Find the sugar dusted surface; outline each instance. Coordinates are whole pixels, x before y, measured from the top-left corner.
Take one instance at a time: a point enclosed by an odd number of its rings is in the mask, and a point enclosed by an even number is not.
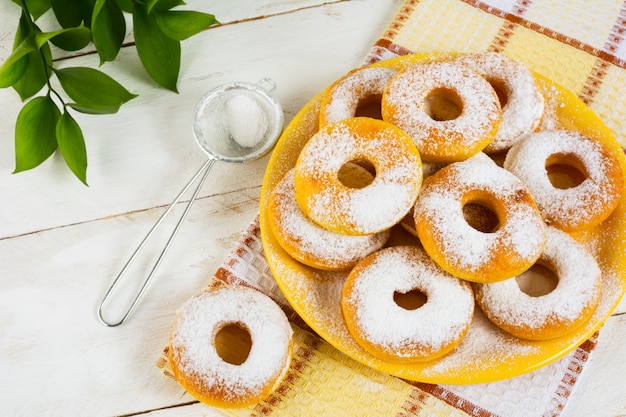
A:
[[[516,203],[518,196],[525,191],[524,185],[513,175],[496,165],[482,153],[465,161],[453,164],[439,171],[432,178],[444,174],[450,177],[451,181],[426,182],[418,198],[415,211],[428,220],[436,235],[440,237],[440,243],[449,262],[461,269],[476,271],[484,267],[491,261],[493,253],[500,247],[508,248],[513,256],[526,260],[535,260],[545,241],[544,225],[536,210],[526,204]],[[480,232],[469,225],[465,219],[462,212],[463,198],[466,189],[484,190],[510,203],[510,209],[507,214],[506,223],[493,233]]]
[[[593,256],[584,249],[584,247],[564,232],[549,226],[547,230],[547,242],[539,261],[551,266],[558,278],[558,283],[555,289],[547,294],[537,297],[530,296],[521,291],[515,278],[491,284],[477,284],[478,303],[489,311],[492,316],[511,327],[527,329],[531,332],[537,332],[547,325],[555,325],[565,329],[570,328],[589,307],[595,305],[600,296],[601,286],[601,272]]]
[[[233,402],[259,394],[268,383],[272,383],[282,372],[289,362],[289,347],[291,342],[292,330],[284,313],[270,298],[255,290],[238,286],[233,286],[205,292],[187,302],[179,309],[171,337],[172,353],[179,369],[199,384],[202,390],[220,390],[227,400]],[[216,333],[222,326],[235,323],[244,325],[252,339],[252,345],[247,359],[241,365],[235,365],[225,361],[219,356],[213,342]]]
[[[352,265],[372,252],[382,247],[389,237],[389,231],[384,231],[376,234],[360,236],[338,234],[324,228],[315,223],[303,213],[295,197],[295,192],[293,170],[290,170],[274,189],[270,198],[270,204],[278,208],[273,211],[274,217],[273,221],[278,224],[279,230],[273,230],[276,237],[280,240],[287,240],[289,245],[296,246],[298,254],[291,255],[306,263],[315,266],[331,268],[344,268]]]
[[[560,130],[539,132],[528,136],[509,151],[503,166],[525,182],[546,220],[560,227],[575,229],[586,227],[601,213],[610,213],[620,199],[622,191],[611,178],[618,171],[618,175],[623,177],[617,161],[603,150],[600,143],[573,131]],[[547,174],[546,162],[551,155],[573,155],[583,164],[586,178],[583,182],[575,187],[564,189],[554,187]]]
[[[341,301],[355,313],[356,330],[367,342],[378,346],[393,356],[411,359],[425,357],[446,348],[459,339],[465,332],[472,318],[474,307],[473,295],[469,286],[439,268],[420,248],[407,246],[389,248],[372,255],[373,262],[365,268],[357,267],[349,277],[352,290]],[[394,300],[394,292],[405,293],[417,289],[428,297],[426,303],[419,308],[411,310],[400,307]]]
[[[354,234],[367,234],[387,229],[394,225],[412,208],[420,188],[422,170],[420,157],[410,144],[397,139],[399,131],[386,123],[375,120],[377,127],[366,137],[356,135],[350,126],[339,122],[313,136],[302,151],[295,168],[295,175],[313,182],[322,184],[319,189],[307,195],[306,199],[298,201],[308,207],[309,216],[320,225],[332,229],[340,225],[352,230]],[[359,189],[343,186],[337,179],[337,173],[345,163],[360,159],[367,159],[376,167],[376,175],[374,181],[367,186]],[[358,123],[359,118],[350,120]],[[302,192],[296,187],[297,194]]]
[[[487,152],[498,152],[508,149],[524,135],[532,132],[539,126],[544,112],[545,102],[543,95],[539,91],[532,75],[526,67],[500,53],[489,52],[477,54],[469,54],[456,59],[476,71],[491,83],[495,83],[502,86],[508,102],[502,107],[502,119],[495,137],[485,150]]]
[[[493,89],[482,77],[463,66],[447,62],[437,62],[418,65],[398,74],[391,80],[383,97],[383,118],[403,129],[411,136],[420,150],[427,144],[434,147],[474,147],[483,142],[485,137],[490,133],[495,123],[499,122],[501,111]],[[451,120],[434,121],[425,109],[425,103],[432,92],[439,90],[454,90],[462,102],[462,112],[460,116]]]
[[[389,68],[379,67],[366,67],[354,70],[339,80],[331,86],[328,99],[320,110],[321,114],[321,119],[327,124],[346,119],[354,116],[361,101],[373,98],[376,96],[381,96],[388,82],[397,71]]]

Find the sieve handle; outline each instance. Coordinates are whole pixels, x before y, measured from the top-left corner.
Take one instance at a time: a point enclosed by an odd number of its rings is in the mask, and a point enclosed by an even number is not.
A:
[[[133,253],[116,278],[106,293],[98,309],[98,315],[99,319],[105,326],[114,327],[121,325],[126,321],[135,309],[153,278],[165,255],[197,196],[216,159],[209,158],[202,166],[172,202],[150,230]],[[186,206],[184,211],[179,219],[162,251],[149,274],[126,312],[119,321],[115,322],[107,321],[104,317],[104,310],[115,290],[120,283],[127,270],[156,230],[187,191],[199,178],[199,182]]]

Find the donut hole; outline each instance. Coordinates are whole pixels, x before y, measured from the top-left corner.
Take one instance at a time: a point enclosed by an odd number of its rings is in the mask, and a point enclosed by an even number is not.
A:
[[[249,355],[252,345],[252,339],[250,333],[246,327],[239,323],[230,323],[221,327],[215,334],[214,342],[218,356],[226,362],[235,365],[240,365],[246,361]]]
[[[478,192],[479,193],[469,195],[462,207],[463,216],[468,224],[474,229],[484,233],[492,233],[498,231],[500,224],[500,218],[497,213],[498,211],[495,205],[489,197],[485,194]]]
[[[398,291],[394,292],[394,302],[400,307],[407,310],[415,310],[423,306],[427,301],[427,295],[418,289],[414,289],[407,292],[400,292]]]
[[[445,88],[439,88],[430,92],[426,97],[424,101],[424,110],[429,117],[436,121],[447,121],[457,119],[462,114],[463,108],[463,102],[458,93],[453,90]]]
[[[499,103],[501,108],[503,108],[508,104],[509,94],[508,89],[503,81],[489,78],[486,78],[487,81],[491,86],[495,92],[498,98]]]
[[[558,276],[548,267],[540,264],[536,264],[515,278],[520,289],[524,293],[532,297],[538,297],[546,295],[553,291],[558,286]]]
[[[376,175],[376,170],[374,165],[369,160],[363,159],[354,159],[342,165],[337,174],[339,182],[349,188],[358,189],[363,188],[369,185],[373,182]]]
[[[382,120],[382,108],[381,103],[382,99],[382,95],[373,95],[375,96],[368,97],[359,101],[356,108],[355,113],[355,117],[367,117]]]
[[[582,183],[587,177],[586,171],[582,163],[576,155],[572,154],[556,154],[550,156],[546,161],[545,168],[547,172],[548,178],[554,187],[560,189],[567,189],[574,188]]]

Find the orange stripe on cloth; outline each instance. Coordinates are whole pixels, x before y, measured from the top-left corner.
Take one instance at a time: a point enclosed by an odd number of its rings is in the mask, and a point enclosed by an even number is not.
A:
[[[582,101],[587,105],[591,104],[598,93],[607,73],[609,66],[612,64],[622,68],[626,68],[626,63],[616,58],[617,62],[612,62],[616,60],[607,60],[600,57],[595,64],[593,69],[586,81],[584,86],[579,95]],[[626,33],[626,2],[624,2],[614,24],[604,45],[604,50],[608,51],[607,53],[614,57],[618,50],[621,44],[623,44]]]
[[[495,14],[505,19],[503,24],[492,44],[489,49],[491,52],[503,52],[508,41],[515,31],[516,25],[512,20],[513,14],[507,19],[507,13],[501,12]],[[519,0],[514,7],[515,15],[521,16],[528,9],[529,1]],[[486,8],[482,7],[480,2],[474,2],[477,7],[489,12]]]
[[[416,382],[411,384],[441,400],[455,407],[466,411],[469,415],[477,417],[500,417],[497,415],[492,413],[464,398],[448,390],[444,387],[439,385]]]

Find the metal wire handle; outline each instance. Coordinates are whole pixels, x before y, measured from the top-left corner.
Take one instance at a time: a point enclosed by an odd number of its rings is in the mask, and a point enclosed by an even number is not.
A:
[[[215,161],[215,158],[209,158],[191,179],[172,202],[150,230],[133,253],[112,284],[106,293],[98,309],[98,319],[105,325],[109,327],[115,327],[124,323],[133,312],[154,276],[172,242],[189,211],[199,192]],[[105,308],[119,283],[129,267],[136,258],[148,240],[191,186],[191,185],[200,178],[199,182],[169,238],[166,244],[154,265],[150,273],[145,280],[135,298],[126,312],[118,322],[109,322],[103,317]]]

